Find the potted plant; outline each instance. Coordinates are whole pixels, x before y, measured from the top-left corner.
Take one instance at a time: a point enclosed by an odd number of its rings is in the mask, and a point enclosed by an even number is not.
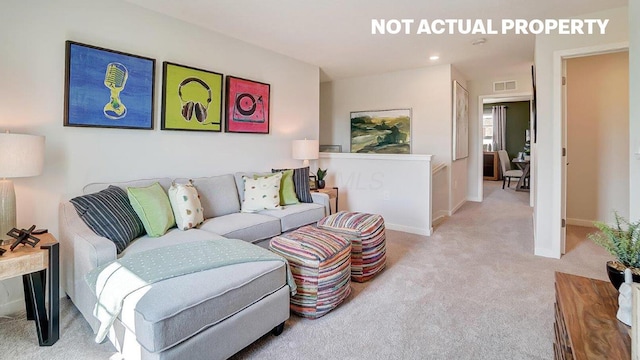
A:
[[[629,267],[633,273],[633,282],[640,282],[640,221],[631,222],[621,216],[616,211],[615,216],[615,225],[611,226],[602,222],[597,222],[594,224],[601,232],[588,234],[588,238],[604,248],[611,254],[616,257],[616,261],[607,261],[607,273],[612,284],[617,290],[624,281],[624,270]]]
[[[324,169],[318,168],[316,175],[317,175],[317,187],[320,189],[324,189],[325,187],[325,179],[327,172],[328,169]]]

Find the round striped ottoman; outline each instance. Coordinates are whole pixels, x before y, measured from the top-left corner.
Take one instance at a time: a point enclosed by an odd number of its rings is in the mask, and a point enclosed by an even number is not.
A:
[[[324,218],[319,221],[317,225],[320,229],[344,236],[351,240],[352,244],[351,265],[351,276],[354,281],[361,282],[368,281],[378,273],[384,269],[386,265],[386,240],[384,220],[381,215],[355,212],[346,212],[342,211]]]
[[[297,294],[290,298],[290,308],[292,312],[300,316],[313,319],[322,316],[340,304],[351,292],[350,284],[351,244],[349,240],[338,234],[326,232],[312,226],[306,226],[273,238],[270,242],[270,250],[282,256],[287,259],[297,286]]]

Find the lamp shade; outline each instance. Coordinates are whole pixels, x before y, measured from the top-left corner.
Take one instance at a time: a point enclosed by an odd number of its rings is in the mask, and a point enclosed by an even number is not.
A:
[[[299,160],[309,160],[318,159],[319,155],[319,140],[306,140],[294,140],[292,144],[292,158]]]
[[[45,137],[41,136],[9,133],[0,133],[0,178],[28,177],[42,174],[44,160],[44,153]]]

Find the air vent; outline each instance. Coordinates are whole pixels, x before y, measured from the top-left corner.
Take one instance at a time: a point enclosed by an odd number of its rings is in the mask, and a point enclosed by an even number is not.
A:
[[[499,92],[516,90],[517,89],[517,85],[515,80],[509,80],[511,81],[494,82],[493,84],[494,92]]]

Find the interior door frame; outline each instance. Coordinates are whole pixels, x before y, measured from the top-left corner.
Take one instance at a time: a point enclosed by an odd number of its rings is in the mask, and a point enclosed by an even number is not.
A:
[[[553,79],[552,83],[553,107],[552,127],[553,131],[552,146],[553,161],[551,165],[554,175],[552,181],[555,196],[553,196],[551,207],[552,251],[558,259],[565,251],[566,227],[566,160],[563,154],[563,148],[566,144],[566,117],[565,110],[566,106],[565,87],[562,82],[565,72],[566,59],[620,52],[629,50],[629,42],[620,42],[588,47],[554,51],[553,56]],[[565,228],[561,225],[565,219]]]
[[[484,195],[483,186],[484,182],[483,175],[483,165],[484,161],[483,156],[483,118],[484,104],[492,103],[524,101],[531,101],[533,97],[532,92],[521,92],[517,93],[500,94],[482,95],[478,96],[478,113],[479,119],[478,132],[479,142],[478,155],[478,176],[477,180],[478,200],[480,202],[484,201]]]

